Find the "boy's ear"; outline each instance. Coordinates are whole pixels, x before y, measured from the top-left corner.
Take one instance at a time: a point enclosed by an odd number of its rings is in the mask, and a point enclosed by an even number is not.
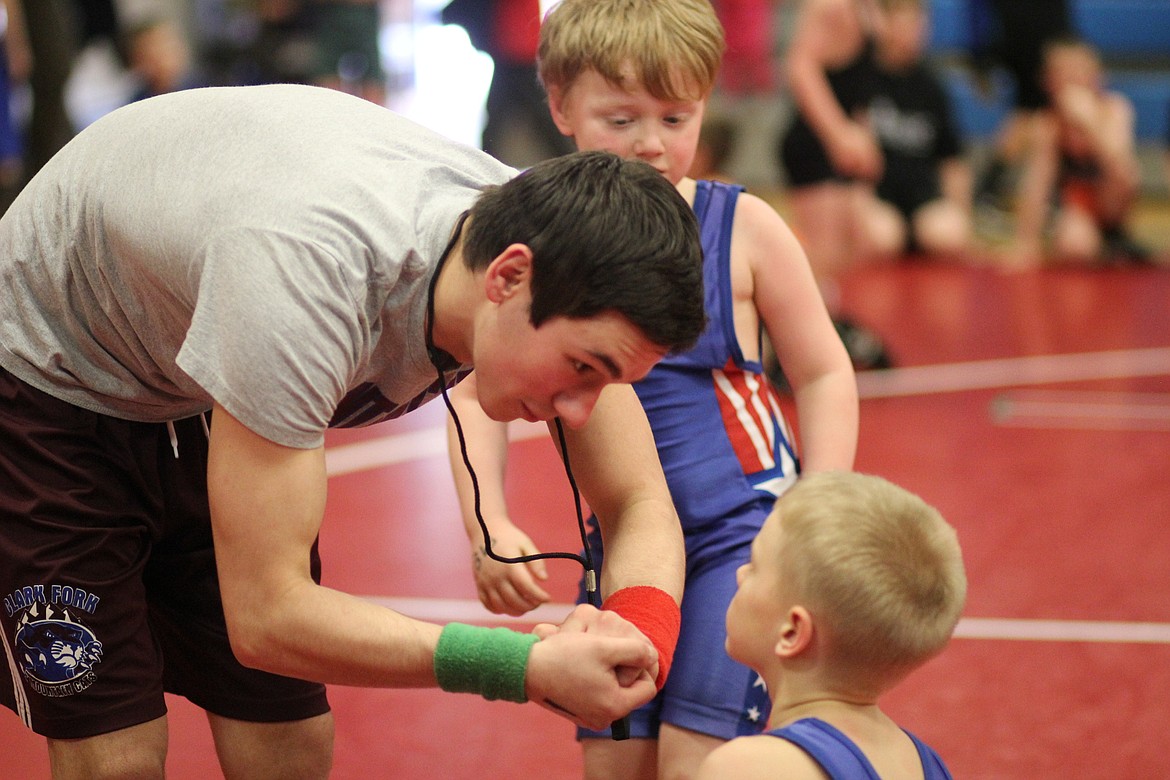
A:
[[[516,243],[508,246],[489,264],[485,272],[485,286],[488,299],[495,303],[499,303],[511,297],[522,289],[526,289],[531,280],[533,252],[526,244]]]
[[[794,658],[807,650],[812,641],[814,630],[811,614],[801,605],[791,607],[784,619],[780,623],[777,640],[774,650],[778,657],[786,659]]]
[[[567,137],[573,137],[572,126],[565,112],[565,99],[566,91],[558,85],[549,85],[547,90],[550,113],[554,123],[560,132]]]

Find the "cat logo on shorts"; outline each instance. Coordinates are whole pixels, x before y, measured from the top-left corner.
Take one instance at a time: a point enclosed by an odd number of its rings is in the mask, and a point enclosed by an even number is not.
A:
[[[32,689],[47,697],[62,697],[79,693],[92,685],[96,678],[94,666],[101,661],[102,645],[90,629],[75,619],[68,609],[54,609],[52,605],[33,603],[18,621],[13,651],[22,671]],[[44,618],[39,617],[39,608],[44,608]]]

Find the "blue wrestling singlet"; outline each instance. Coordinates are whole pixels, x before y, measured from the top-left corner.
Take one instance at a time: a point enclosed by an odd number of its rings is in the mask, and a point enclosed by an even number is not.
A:
[[[724,739],[760,732],[766,724],[771,705],[760,676],[726,656],[725,613],[736,588],[735,570],[749,559],[751,543],[779,495],[797,480],[798,463],[791,435],[780,408],[778,398],[759,361],[746,361],[735,334],[731,281],[730,244],[736,203],[742,187],[700,180],[693,205],[700,224],[704,263],[705,303],[709,323],[695,347],[686,353],[668,355],[634,388],[646,412],[671,494],[685,533],[687,566],[680,637],[668,680],[654,702],[631,714],[631,737],[656,737],[659,721]],[[590,545],[599,567],[603,557],[595,519],[591,519]]]
[[[777,497],[796,480],[797,468],[792,438],[778,404],[776,392],[766,378],[761,362],[745,360],[735,334],[730,265],[731,231],[737,199],[742,187],[700,180],[697,184],[694,208],[700,223],[704,262],[705,308],[710,322],[694,348],[685,353],[668,355],[640,382],[633,385],[651,424],[663,468],[685,533],[701,533],[706,527],[726,524],[730,518],[764,509],[766,515]],[[753,521],[753,534],[760,526]]]
[[[806,718],[766,733],[795,744],[809,754],[833,780],[881,780],[871,764],[854,742],[836,728],[818,718]],[[924,780],[952,780],[952,776],[939,756],[935,751],[912,734],[904,731],[914,743],[922,763]]]

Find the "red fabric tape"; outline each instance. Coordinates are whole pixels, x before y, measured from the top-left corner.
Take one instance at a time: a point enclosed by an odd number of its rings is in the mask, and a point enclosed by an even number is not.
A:
[[[681,620],[680,608],[667,592],[652,586],[639,585],[621,589],[612,594],[604,601],[602,608],[617,613],[634,625],[651,641],[658,653],[659,671],[655,681],[658,688],[662,688],[667,678],[678,638]]]

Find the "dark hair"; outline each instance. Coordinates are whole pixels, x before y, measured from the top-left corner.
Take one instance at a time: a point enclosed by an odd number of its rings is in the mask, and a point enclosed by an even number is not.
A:
[[[624,160],[606,151],[579,152],[543,161],[500,186],[487,189],[474,206],[463,243],[463,259],[472,270],[485,267],[511,243],[525,243],[533,252],[531,323],[536,327],[556,316],[584,319],[612,310],[624,316],[652,342],[673,352],[692,348],[705,326],[701,247],[695,215],[685,200],[659,172],[644,162]]]

